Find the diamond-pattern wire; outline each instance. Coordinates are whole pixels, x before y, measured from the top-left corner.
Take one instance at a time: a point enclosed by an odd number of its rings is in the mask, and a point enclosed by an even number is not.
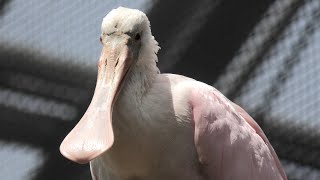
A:
[[[319,155],[320,144],[319,139],[320,133],[319,129],[320,123],[318,116],[320,107],[320,97],[317,92],[320,90],[319,67],[319,49],[320,45],[319,30],[319,9],[320,5],[319,1],[313,0],[300,1],[282,0],[278,0],[271,6],[269,11],[252,34],[248,37],[248,41],[240,50],[239,54],[228,67],[226,72],[215,85],[226,94],[230,94],[230,89],[234,89],[237,95],[235,100],[242,105],[253,115],[263,128],[275,148],[281,157],[290,159],[290,161],[285,161],[284,166],[290,179],[319,179],[320,175],[320,171],[315,167],[319,167]],[[294,10],[296,7],[296,11],[291,16],[288,21],[281,20],[290,10]],[[282,26],[283,30],[278,37],[270,39],[277,30],[275,30]],[[244,81],[239,81],[245,71],[249,72]],[[263,56],[259,56],[259,48],[266,52]],[[264,47],[266,42],[270,43],[269,49]],[[301,162],[305,166],[300,166]],[[240,86],[236,87],[237,82]],[[259,57],[262,59],[255,59]]]
[[[306,22],[304,29],[300,32],[299,37],[299,38],[296,43],[292,46],[292,53],[288,56],[285,58],[284,62],[282,62],[281,68],[278,72],[275,78],[273,79],[271,84],[266,92],[263,97],[264,97],[263,103],[264,104],[259,107],[256,109],[260,109],[264,112],[270,112],[272,108],[272,100],[278,98],[279,94],[280,96],[281,87],[285,84],[292,74],[293,69],[302,59],[300,56],[301,52],[306,48],[307,48],[309,39],[311,38],[315,31],[315,30],[317,23],[314,22],[320,22],[320,5],[319,7],[314,9],[312,13],[313,14],[314,14],[310,21]]]

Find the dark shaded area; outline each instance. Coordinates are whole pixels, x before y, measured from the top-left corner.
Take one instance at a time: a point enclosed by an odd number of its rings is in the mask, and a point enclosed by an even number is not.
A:
[[[3,15],[6,9],[6,6],[9,4],[10,0],[1,0],[0,3],[0,16]]]
[[[45,116],[38,115],[22,112],[16,109],[0,106],[1,122],[2,126],[0,126],[0,139],[11,142],[15,142],[25,144],[31,146],[48,150],[58,147],[59,143],[63,138],[63,134],[72,128],[73,123],[63,121],[57,118],[52,118]]]
[[[81,88],[86,88],[94,86],[95,82],[91,80],[96,77],[96,72],[90,71],[82,66],[78,64],[71,64],[72,61],[64,60],[64,62],[68,62],[68,64],[64,64],[60,59],[49,57],[31,49],[13,49],[4,45],[0,45],[0,57],[1,61],[0,68],[1,72],[5,71],[17,72],[26,74],[30,76],[39,77],[46,81],[52,82],[58,84],[63,84],[70,87]]]
[[[86,180],[91,179],[91,177],[88,165],[80,165],[72,162],[68,160],[62,156],[57,148],[52,148],[51,151],[45,153],[46,156],[45,165],[36,170],[36,172],[33,178],[31,179],[38,180],[55,180],[59,179],[74,180]]]
[[[80,118],[86,109],[91,99],[96,79],[96,72],[85,68],[77,64],[65,63],[71,61],[64,61],[43,55],[28,49],[9,48],[0,46],[0,90],[7,90],[35,98],[39,97],[66,105],[77,110],[76,116],[70,119],[64,120],[58,117],[52,117],[48,115],[41,115],[16,108],[11,105],[0,105],[1,122],[0,131],[0,140],[27,145],[41,149],[45,155],[44,165],[36,169],[32,178],[36,180],[49,180],[62,179],[75,180],[90,179],[89,165],[79,165],[66,160],[59,152],[59,146],[62,140]],[[182,3],[178,1],[156,1],[148,14],[152,27],[154,35],[160,44],[162,49],[159,54],[159,66],[162,71],[182,74],[207,83],[211,84],[224,72],[226,67],[232,60],[236,52],[273,1],[274,0],[246,0],[240,1],[224,0],[204,1],[200,2],[187,0]],[[274,117],[271,122],[267,114],[271,107],[261,107],[254,117],[261,126],[281,159],[320,169],[320,140],[320,134],[310,133],[313,129],[301,129],[299,124],[283,124]],[[262,63],[266,54],[275,43],[297,10],[305,1],[293,1],[291,8],[287,10],[277,28],[259,53],[253,59],[256,63],[244,70],[236,84],[227,96],[233,100],[239,95],[239,89],[249,81],[252,76],[252,72]],[[270,89],[264,101],[267,106],[271,104],[269,100],[277,97],[276,90],[286,81],[281,72],[275,80],[276,83]],[[289,68],[285,68],[286,72],[295,66],[295,58],[303,48],[305,41],[303,36],[297,46],[297,50],[293,56],[292,61],[288,60]],[[0,14],[5,6],[9,1],[0,1]],[[194,9],[205,7],[210,7],[204,12],[200,12]],[[181,30],[181,39],[176,38]],[[205,18],[202,24],[197,20]],[[199,28],[191,30],[194,26],[199,26]],[[306,31],[310,33],[310,26]],[[183,39],[190,36],[190,40]]]
[[[201,29],[198,37],[193,44],[189,47],[187,52],[179,63],[174,66],[173,71],[193,77],[207,83],[212,84],[230,61],[238,48],[248,35],[248,34],[253,27],[260,19],[261,13],[265,11],[272,1],[261,0],[229,1],[222,1],[215,11],[209,16],[210,22],[209,20],[205,26],[206,28]]]
[[[267,115],[262,113],[261,114],[257,114],[253,117],[257,122],[263,130],[280,158],[283,159],[289,160],[302,165],[305,165],[320,169],[320,161],[318,161],[320,156],[320,142],[319,140],[320,134],[314,132],[313,128],[307,128],[301,129],[302,124],[297,124],[281,123],[280,118],[279,119],[272,117],[272,123],[269,122],[271,118]]]
[[[168,0],[166,1],[157,1],[153,6],[149,13],[148,12],[148,17],[151,23],[152,32],[156,39],[158,41],[161,46],[161,51],[159,51],[159,59],[161,59],[161,57],[164,53],[168,47],[170,43],[168,40],[172,38],[172,36],[176,36],[174,32],[179,32],[178,24],[183,22],[187,20],[186,18],[197,2],[192,0],[186,0],[182,3],[178,1],[172,1]]]
[[[178,62],[169,68],[164,70],[164,72],[172,72],[189,76],[207,83],[212,84],[223,71],[248,35],[250,31],[259,20],[265,11],[274,0],[248,0],[240,1],[224,0],[222,1],[216,0],[210,2],[216,6],[205,18],[209,19],[196,34],[190,34],[194,39],[192,44],[188,46],[185,52],[178,61]],[[162,50],[159,55],[160,60],[171,61],[162,55],[165,53],[171,42],[167,42],[166,40],[171,39],[170,35],[176,35],[177,30],[174,28],[166,28],[166,30],[162,27],[179,27],[179,24],[187,22],[183,17],[188,16],[184,13],[192,13],[193,5],[196,1],[192,1],[182,4],[176,1],[169,2],[165,1],[160,1],[159,5],[154,6],[154,10],[150,12],[149,16],[152,23],[153,31],[155,36],[160,42]],[[163,16],[162,6],[165,7],[166,16]],[[198,26],[197,22],[196,22],[190,26]],[[160,63],[160,69],[166,62]],[[177,7],[182,10],[184,11],[177,11]]]

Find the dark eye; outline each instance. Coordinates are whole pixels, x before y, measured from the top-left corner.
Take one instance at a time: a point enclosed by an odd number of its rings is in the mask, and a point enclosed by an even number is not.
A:
[[[140,32],[139,34],[138,32],[135,36],[135,40],[140,40],[141,38]]]
[[[100,41],[102,44],[102,37],[100,35]]]

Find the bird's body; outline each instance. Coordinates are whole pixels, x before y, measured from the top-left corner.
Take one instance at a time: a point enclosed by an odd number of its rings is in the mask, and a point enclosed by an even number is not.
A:
[[[104,164],[106,174],[102,175],[97,171],[93,170],[94,176],[99,177],[112,176],[115,180],[135,179],[139,180],[150,179],[176,179],[174,180],[202,179],[199,170],[199,164],[193,138],[193,127],[189,106],[186,98],[187,92],[183,88],[181,83],[187,79],[176,75],[166,75],[158,74],[152,85],[142,96],[132,96],[132,94],[140,94],[140,92],[133,93],[133,89],[123,92],[115,105],[114,114],[114,119],[120,119],[114,123],[115,138],[118,139],[110,150],[91,162],[92,170]],[[171,93],[178,93],[179,95],[173,97]]]
[[[280,174],[269,148],[263,140],[235,109],[227,99],[213,87],[183,76],[171,74],[158,74],[153,83],[143,96],[139,96],[140,92],[132,92],[136,90],[130,88],[122,93],[115,106],[114,116],[117,120],[114,124],[116,141],[111,149],[91,162],[93,176],[98,180],[108,179],[113,180],[146,180],[150,179],[159,180],[165,179],[180,180],[209,180],[203,168],[208,168],[208,162],[201,162],[195,143],[195,128],[193,105],[199,106],[200,110],[207,110],[208,122],[204,122],[212,125],[211,130],[216,136],[210,136],[211,140],[203,143],[214,143],[214,147],[211,152],[216,161],[209,171],[218,179],[257,179],[262,180],[281,179]],[[252,171],[250,176],[245,176],[248,170]]]
[[[157,59],[156,54],[159,48],[151,33],[149,22],[144,14],[139,11],[122,8],[118,8],[107,15],[102,25],[104,49],[99,62],[98,80],[95,94],[89,108],[83,118],[66,138],[61,146],[61,152],[67,157],[77,162],[84,163],[90,161],[92,176],[94,180],[232,180],[244,179],[249,180],[287,180],[278,158],[268,140],[260,128],[250,116],[241,108],[230,101],[219,92],[211,86],[187,77],[171,74],[160,74],[156,64]]]

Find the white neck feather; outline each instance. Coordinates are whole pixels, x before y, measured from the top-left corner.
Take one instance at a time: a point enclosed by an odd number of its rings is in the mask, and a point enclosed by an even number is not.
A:
[[[116,128],[125,129],[128,131],[128,129],[135,129],[129,127],[133,126],[137,126],[138,122],[132,120],[132,119],[141,120],[140,108],[142,103],[143,97],[152,86],[154,81],[156,77],[160,72],[156,64],[157,60],[157,56],[156,54],[159,49],[158,44],[153,37],[149,39],[148,37],[149,41],[144,41],[141,47],[138,60],[136,64],[132,67],[127,75],[126,79],[123,86],[115,105],[117,108],[113,109],[122,115],[121,120],[115,121]]]
[[[142,44],[139,55],[137,63],[132,67],[124,84],[121,95],[125,96],[127,98],[134,98],[138,100],[142,98],[143,94],[145,94],[152,85],[153,82],[156,77],[160,72],[156,64],[158,60],[156,54],[160,48],[159,47],[157,42],[154,38],[154,37],[150,35],[150,36],[143,41]]]

